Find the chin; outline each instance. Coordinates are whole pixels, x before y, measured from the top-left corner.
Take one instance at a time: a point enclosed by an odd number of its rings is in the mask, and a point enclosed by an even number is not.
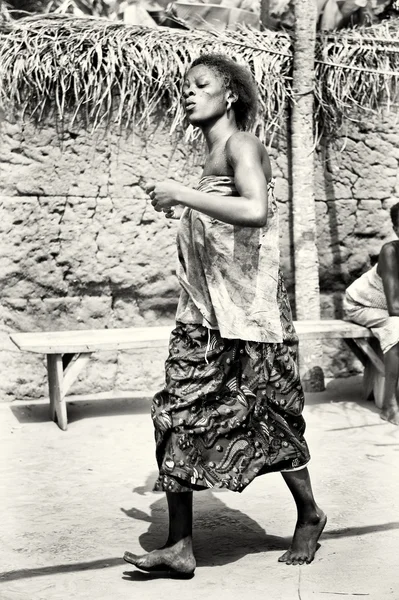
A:
[[[197,116],[191,114],[187,114],[189,115],[186,115],[187,120],[191,125],[196,126],[200,126],[203,121],[202,119],[197,117]]]

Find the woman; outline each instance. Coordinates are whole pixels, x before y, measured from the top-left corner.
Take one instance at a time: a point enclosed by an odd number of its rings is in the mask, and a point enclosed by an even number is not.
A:
[[[188,121],[203,131],[208,151],[201,180],[196,190],[170,180],[150,185],[148,189],[155,210],[171,215],[175,206],[184,206],[178,232],[179,280],[182,288],[166,366],[166,386],[153,400],[152,413],[155,430],[159,476],[154,489],[166,491],[169,511],[169,538],[163,548],[141,556],[125,553],[125,560],[146,571],[163,570],[183,576],[192,576],[196,565],[192,545],[192,491],[215,487],[241,492],[257,475],[280,470],[297,504],[298,518],[291,547],[279,560],[288,564],[311,563],[327,518],[314,501],[307,467],[309,453],[304,436],[305,424],[302,413],[304,399],[296,362],[297,341],[288,300],[279,268],[278,219],[270,161],[265,148],[255,136],[244,131],[256,112],[256,87],[249,72],[227,57],[212,54],[202,56],[194,61],[186,75],[183,88],[184,104]]]
[[[399,426],[398,386],[399,378],[399,240],[393,240],[382,247],[377,263],[369,270],[351,284],[346,291],[344,299],[344,305],[345,315],[347,319],[364,326],[369,327],[378,340],[383,354],[385,370],[384,392],[380,414],[381,418]],[[390,213],[392,224],[395,234],[399,237],[399,202],[391,208]]]

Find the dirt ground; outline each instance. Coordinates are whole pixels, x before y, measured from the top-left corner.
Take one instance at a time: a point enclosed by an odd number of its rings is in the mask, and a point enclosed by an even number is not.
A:
[[[152,426],[149,415],[150,397],[113,395],[72,400],[68,405],[69,427],[65,433],[48,420],[48,406],[45,402],[0,404],[1,537],[0,560],[0,600],[91,600],[181,598],[216,600],[249,598],[275,600],[399,600],[398,550],[399,546],[399,428],[381,420],[374,405],[361,400],[361,379],[356,377],[329,382],[326,392],[306,395],[307,438],[312,454],[310,469],[316,498],[330,518],[312,566],[288,566],[276,560],[288,546],[295,522],[295,506],[281,476],[276,473],[259,478],[240,495],[224,491],[198,493],[195,497],[195,549],[198,565],[195,577],[188,581],[149,576],[124,563],[121,557],[126,549],[135,552],[148,551],[163,543],[166,534],[167,516],[164,495],[150,491],[156,475]]]

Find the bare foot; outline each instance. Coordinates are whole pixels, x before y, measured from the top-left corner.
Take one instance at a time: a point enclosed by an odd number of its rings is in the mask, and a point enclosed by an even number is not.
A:
[[[191,538],[186,538],[173,545],[167,545],[162,548],[140,556],[125,551],[124,558],[125,561],[134,565],[141,570],[148,572],[165,572],[182,577],[188,578],[193,576],[196,565],[196,563],[192,548],[192,542]]]
[[[292,542],[290,547],[278,560],[290,565],[305,564],[303,563],[309,564],[313,561],[315,553],[317,549],[317,543],[327,521],[327,516],[321,511],[319,511],[317,517],[307,522],[301,523],[297,522]]]
[[[387,407],[383,407],[380,414],[381,419],[387,421],[396,425],[399,425],[399,409],[397,404],[396,401],[394,405],[390,405]]]

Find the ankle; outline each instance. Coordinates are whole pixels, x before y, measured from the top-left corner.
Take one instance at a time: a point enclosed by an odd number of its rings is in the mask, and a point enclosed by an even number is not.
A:
[[[169,534],[169,536],[166,545],[167,547],[176,546],[180,546],[185,549],[187,548],[191,548],[192,546],[192,535],[178,536]]]
[[[385,399],[382,405],[381,410],[386,412],[393,411],[397,411],[398,409],[398,404],[396,398]]]
[[[298,524],[317,524],[320,520],[322,515],[322,511],[316,506],[312,507],[308,507],[298,510],[297,516],[297,520]]]

